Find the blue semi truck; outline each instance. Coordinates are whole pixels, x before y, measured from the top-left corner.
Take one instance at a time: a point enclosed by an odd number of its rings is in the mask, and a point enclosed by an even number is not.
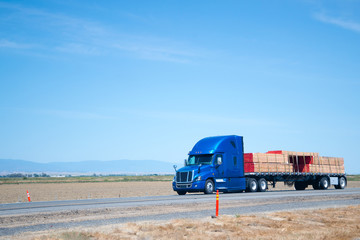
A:
[[[174,164],[174,168],[176,173],[172,184],[173,190],[180,195],[184,195],[188,192],[203,192],[206,194],[210,194],[217,190],[224,192],[240,192],[244,191],[253,192],[259,191],[263,192],[267,190],[269,182],[275,187],[276,182],[284,182],[290,185],[293,184],[296,190],[303,190],[310,185],[315,189],[326,189],[332,184],[338,189],[345,188],[347,181],[345,173],[326,173],[319,171],[313,172],[299,171],[299,163],[300,159],[308,160],[305,155],[303,158],[291,155],[292,164],[297,164],[297,170],[287,171],[244,171],[244,145],[242,136],[231,135],[225,136],[208,137],[198,141],[189,153],[189,157],[185,161],[185,166],[179,169]]]

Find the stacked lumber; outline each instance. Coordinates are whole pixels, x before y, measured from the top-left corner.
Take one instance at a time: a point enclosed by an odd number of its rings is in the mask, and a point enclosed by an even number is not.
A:
[[[340,174],[345,173],[344,164],[344,159],[342,158],[328,157],[317,157],[319,158],[314,158],[313,164],[310,165],[310,172],[317,173],[317,172],[330,173],[338,173]]]
[[[345,173],[344,164],[344,158],[325,157],[319,156],[319,153],[309,152],[302,152],[284,151],[280,150],[278,151],[269,151],[266,153],[244,153],[244,168],[245,172],[293,172],[316,173],[334,173],[343,174]]]
[[[285,155],[276,154],[260,153],[248,153],[244,154],[244,164],[245,172],[293,172],[293,166],[288,161],[288,157],[287,159]]]
[[[311,152],[303,152],[287,151],[280,150],[276,150],[274,151],[269,151],[266,153],[282,154],[293,156],[319,156],[319,153]]]

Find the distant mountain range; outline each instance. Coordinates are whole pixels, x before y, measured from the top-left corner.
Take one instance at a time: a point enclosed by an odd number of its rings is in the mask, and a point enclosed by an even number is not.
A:
[[[124,160],[102,161],[93,161],[71,162],[40,163],[22,160],[18,160],[0,159],[0,174],[17,173],[91,173],[119,174],[122,173],[140,173],[144,174],[151,173],[157,173],[161,174],[168,173],[174,173],[173,163],[151,160]]]

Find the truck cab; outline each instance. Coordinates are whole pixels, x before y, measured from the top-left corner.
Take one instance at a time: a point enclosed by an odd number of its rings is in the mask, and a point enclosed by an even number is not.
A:
[[[198,141],[189,153],[189,157],[185,161],[184,167],[177,170],[173,181],[173,190],[177,192],[179,195],[183,195],[189,192],[204,192],[205,194],[209,194],[216,190],[224,192],[233,192],[245,190],[246,181],[244,176],[243,145],[243,137],[239,136],[231,135],[229,136],[224,136],[208,137]]]

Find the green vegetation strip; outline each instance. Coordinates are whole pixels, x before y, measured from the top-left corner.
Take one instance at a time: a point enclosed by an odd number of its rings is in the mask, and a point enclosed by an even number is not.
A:
[[[350,181],[360,181],[360,175],[347,175],[347,180]]]
[[[43,177],[35,178],[37,177],[27,178],[0,178],[0,184],[18,184],[39,183],[83,183],[106,182],[129,182],[152,181],[160,181],[164,182],[168,181],[172,181],[174,175],[163,175],[159,176],[95,176],[73,177]]]
[[[12,178],[4,177],[0,178],[0,184],[18,184],[41,183],[83,183],[106,182],[130,182],[153,181],[158,181],[163,182],[172,181],[174,175],[152,175],[150,176],[90,176],[68,177],[37,177],[25,178],[27,177],[19,178]],[[347,175],[348,181],[360,181],[360,175]]]

